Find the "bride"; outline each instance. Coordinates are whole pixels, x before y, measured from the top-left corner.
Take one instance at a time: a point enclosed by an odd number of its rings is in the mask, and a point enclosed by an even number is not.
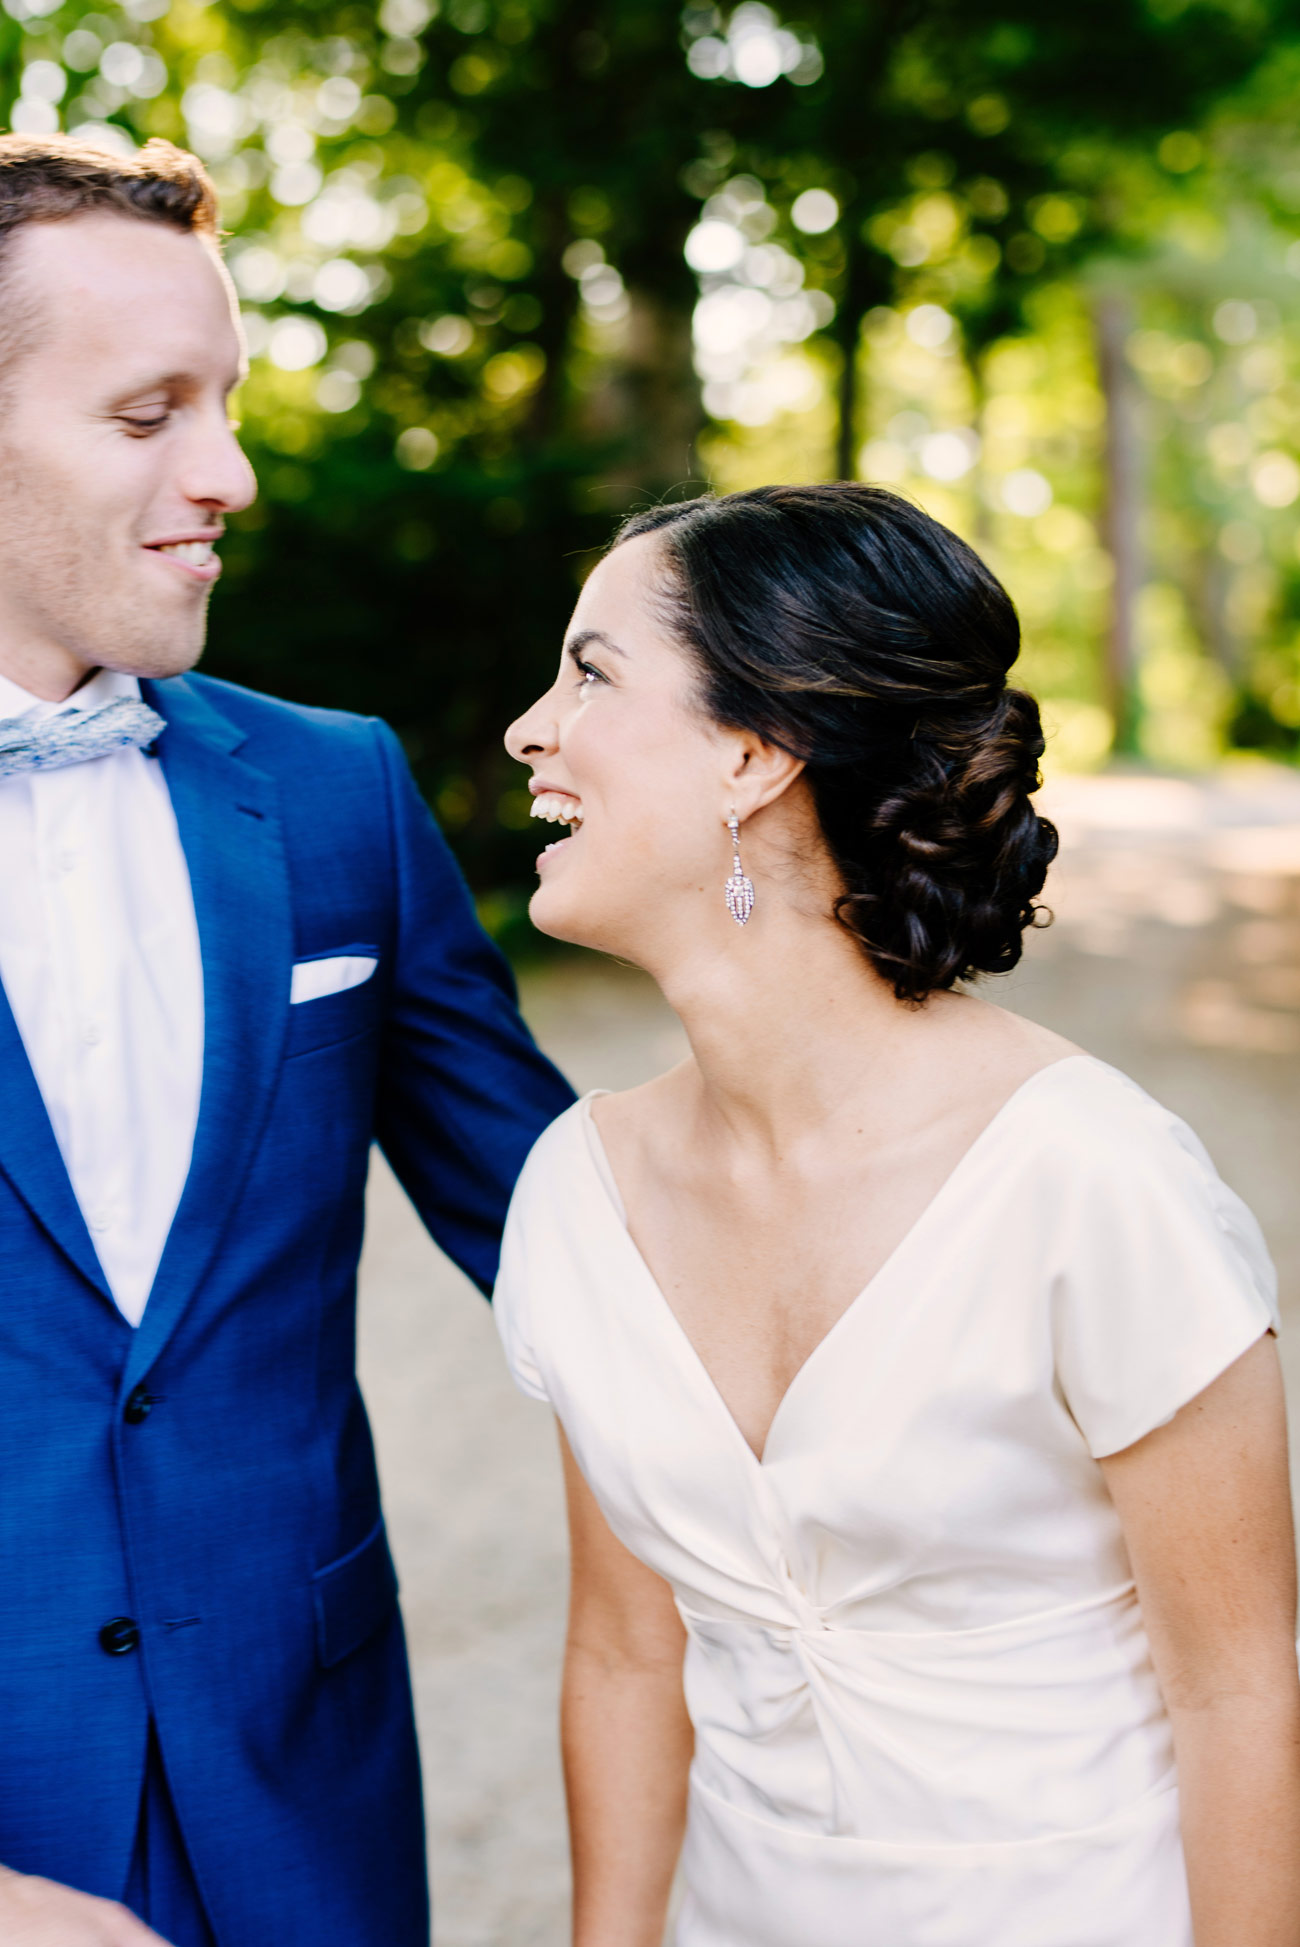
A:
[[[574,1582],[562,1710],[579,1947],[658,1947],[684,1836],[680,1947],[1192,1947],[1295,1947],[1300,1906],[1300,1700],[1294,1639],[1294,1564],[1272,1274],[1257,1226],[1188,1129],[1116,1070],[960,985],[1015,965],[1056,841],[1031,804],[1043,744],[1035,702],[1004,681],[1019,648],[1012,603],[970,548],[913,506],[883,490],[844,485],[770,488],[635,516],[583,588],[555,684],[509,731],[510,752],[533,769],[534,812],[573,830],[542,854],[531,916],[542,931],[640,964],[686,1024],[691,1058],[647,1086],[578,1103],[537,1144],[515,1194],[496,1308],[514,1375],[562,1424]]]

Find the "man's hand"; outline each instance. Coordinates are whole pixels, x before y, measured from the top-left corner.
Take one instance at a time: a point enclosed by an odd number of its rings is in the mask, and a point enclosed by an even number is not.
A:
[[[166,1947],[160,1937],[119,1904],[90,1896],[42,1878],[24,1875],[0,1867],[0,1942],[5,1947]]]

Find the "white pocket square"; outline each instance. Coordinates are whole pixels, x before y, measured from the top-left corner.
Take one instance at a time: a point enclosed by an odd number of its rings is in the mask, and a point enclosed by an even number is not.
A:
[[[362,984],[371,978],[378,964],[377,957],[357,954],[347,954],[298,962],[292,968],[290,1003],[294,1005],[340,993]]]

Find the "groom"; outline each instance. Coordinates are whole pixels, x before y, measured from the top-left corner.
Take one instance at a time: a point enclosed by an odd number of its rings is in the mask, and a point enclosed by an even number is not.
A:
[[[226,419],[242,353],[207,179],[194,159],[156,142],[127,162],[62,138],[0,137],[0,1942],[19,1947],[425,1947],[428,1935],[419,1775],[406,1660],[365,1412],[354,1376],[354,1296],[369,1148],[378,1139],[439,1244],[486,1291],[494,1278],[503,1211],[526,1150],[571,1096],[520,1023],[508,974],[477,926],[462,883],[382,723],[296,707],[186,673],[199,657],[224,518],[253,499],[254,480]]]

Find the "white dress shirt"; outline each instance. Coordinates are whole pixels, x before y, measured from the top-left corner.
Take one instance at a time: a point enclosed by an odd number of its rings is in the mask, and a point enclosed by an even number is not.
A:
[[[132,748],[66,767],[0,779],[0,974],[74,1190],[116,1305],[133,1326],[144,1310],[190,1166],[201,1088],[204,1025],[202,967],[191,885],[169,793],[159,761]],[[45,703],[0,675],[0,720],[95,709],[117,697],[139,697],[136,678],[102,670],[63,704]]]

